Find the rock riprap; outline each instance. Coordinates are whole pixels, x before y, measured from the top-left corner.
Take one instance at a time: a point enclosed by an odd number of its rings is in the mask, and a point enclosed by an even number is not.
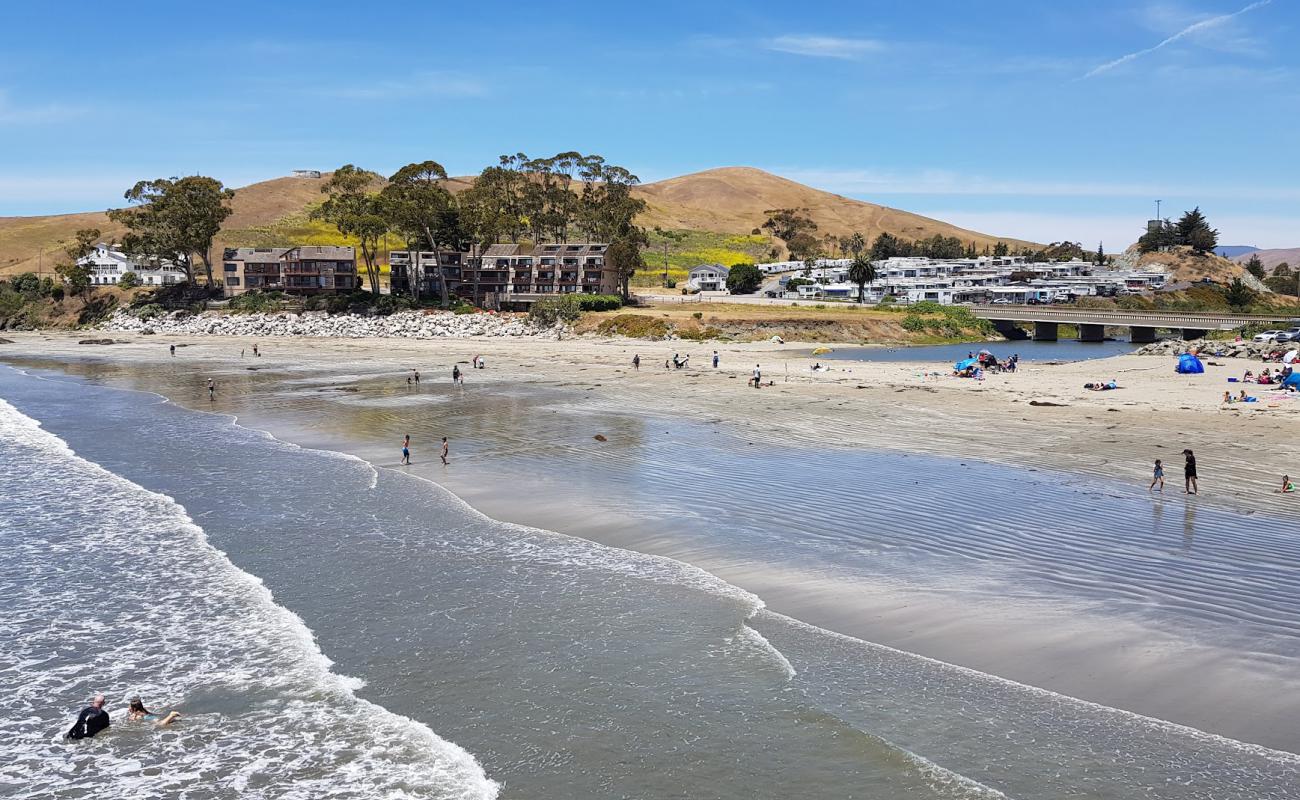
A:
[[[1229,358],[1260,358],[1266,354],[1280,350],[1284,352],[1300,347],[1298,343],[1285,343],[1199,339],[1190,341],[1171,339],[1148,344],[1133,352],[1138,355],[1174,356],[1192,352],[1205,356]]]
[[[440,338],[515,337],[558,338],[563,331],[556,328],[540,328],[522,317],[486,313],[456,314],[445,312],[426,313],[415,311],[372,316],[345,314],[327,314],[323,312],[234,314],[208,312],[197,314],[180,311],[143,320],[125,311],[118,311],[99,327],[107,331],[165,334],[230,336],[281,336],[363,338],[368,337],[426,339]]]

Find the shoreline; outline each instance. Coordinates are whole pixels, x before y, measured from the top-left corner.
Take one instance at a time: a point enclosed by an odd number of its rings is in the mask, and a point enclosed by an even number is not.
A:
[[[724,369],[718,374],[695,368],[696,376],[644,366],[639,377],[612,357],[640,344],[620,341],[550,343],[547,354],[510,352],[501,341],[418,342],[414,347],[395,348],[390,340],[373,344],[349,339],[323,349],[318,341],[292,347],[261,339],[262,351],[272,351],[255,365],[261,369],[309,376],[327,373],[321,380],[305,376],[299,384],[317,391],[354,379],[390,374],[399,381],[404,364],[415,360],[427,381],[447,381],[442,372],[426,368],[430,358],[448,364],[486,353],[488,370],[470,372],[471,385],[500,390],[507,387],[569,393],[564,396],[582,399],[583,413],[620,412],[653,416],[658,422],[681,415],[697,422],[726,425],[738,441],[758,437],[810,449],[853,450],[864,447],[883,452],[937,455],[953,460],[968,458],[1052,473],[1046,479],[1068,481],[1071,474],[1116,478],[1105,462],[1081,461],[1077,454],[1068,463],[1093,469],[1061,470],[1059,450],[1091,428],[1099,400],[1084,395],[1078,404],[1033,409],[1064,415],[1083,415],[1084,421],[1073,420],[1052,448],[1005,447],[997,453],[990,449],[1001,441],[978,424],[970,431],[952,420],[983,422],[1022,390],[1011,386],[971,386],[973,382],[952,380],[952,392],[920,383],[928,392],[909,392],[908,416],[897,416],[898,408],[885,408],[884,419],[863,430],[833,428],[828,436],[826,420],[839,420],[857,409],[848,403],[857,401],[876,409],[876,399],[908,390],[883,381],[892,371],[915,369],[915,365],[895,362],[871,365],[856,361],[849,385],[856,386],[863,367],[872,366],[873,382],[881,375],[881,383],[866,391],[844,386],[844,381],[821,381],[822,375],[792,375],[790,382],[756,391],[745,387],[743,368]],[[990,660],[963,659],[960,653],[990,650],[979,629],[955,630],[952,624],[935,624],[945,618],[945,607],[961,607],[961,596],[942,598],[907,597],[903,603],[886,592],[865,593],[861,603],[894,610],[865,624],[854,616],[856,606],[840,607],[836,604],[851,587],[822,585],[813,580],[781,590],[768,581],[758,593],[775,610],[828,630],[937,659],[1084,700],[1130,709],[1129,700],[1139,703],[1136,713],[1181,722],[1176,714],[1150,713],[1151,698],[1136,696],[1130,687],[1127,699],[1107,685],[1107,673],[1092,674],[1087,661],[1090,648],[1128,641],[1114,655],[1090,656],[1118,666],[1127,658],[1134,673],[1143,669],[1141,652],[1160,648],[1138,627],[1121,634],[1117,628],[1108,638],[1070,640],[1060,634],[1037,629],[1032,636],[1017,636],[1018,645]],[[583,529],[598,517],[604,522],[606,510],[594,507],[549,509],[535,505],[519,508],[517,514],[502,513],[510,504],[499,497],[493,506],[467,487],[457,481],[428,478],[480,513],[497,520],[578,536],[600,543],[652,555],[666,556],[703,569],[747,591],[755,590],[734,576],[657,549],[668,545],[632,541],[616,531]],[[216,347],[210,339],[180,350],[175,362],[166,355],[166,343],[149,336],[146,351],[134,345],[114,345],[111,350],[74,345],[50,348],[62,360],[69,358],[86,364],[101,361],[157,367],[172,365],[188,373],[200,364],[202,378],[214,373],[220,385],[254,364],[234,356],[224,337]],[[382,452],[367,455],[366,446],[341,447],[338,441],[312,441],[321,434],[304,429],[290,436],[242,415],[234,422],[302,447],[324,449],[360,458],[375,468],[387,467]],[[209,411],[201,380],[195,380],[193,396],[150,389],[187,408]],[[1038,674],[1056,676],[1050,681],[1026,679],[1022,671],[1017,672],[1015,653],[1027,647],[1036,654]],[[897,428],[908,422],[907,435],[917,430],[916,417],[943,413],[945,435],[933,435],[938,427],[929,422],[928,439],[899,434]],[[1188,499],[1189,514],[1197,504],[1239,510],[1250,508],[1233,496]],[[767,359],[782,352],[757,345],[731,350],[729,361],[750,357]],[[810,401],[815,401],[812,422],[784,417],[786,409]],[[631,380],[612,385],[606,377],[587,374],[595,370],[618,372]],[[759,403],[773,420],[760,420],[736,413],[738,408],[752,412]],[[1295,511],[1282,503],[1268,511],[1279,515]],[[883,640],[868,636],[872,630],[895,632]],[[365,375],[330,375],[351,372],[364,363]],[[893,439],[871,435],[893,427]],[[1204,416],[1199,405],[1181,416]],[[1127,356],[1160,365],[1164,359]],[[1195,670],[1196,659],[1189,656],[1184,670]],[[1177,708],[1176,696],[1157,702]],[[1059,376],[1060,368],[1045,368],[1048,375]],[[1065,650],[1047,659],[1049,649]],[[537,342],[519,343],[533,351]],[[341,349],[354,358],[338,358]],[[760,575],[749,575],[755,581],[766,580]],[[895,382],[909,380],[894,374]],[[1231,426],[1218,433],[1231,434]]]

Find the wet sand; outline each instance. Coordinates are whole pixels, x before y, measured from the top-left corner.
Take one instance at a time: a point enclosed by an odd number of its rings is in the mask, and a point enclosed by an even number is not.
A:
[[[668,534],[655,534],[654,518],[602,508],[598,496],[579,503],[584,486],[567,485],[549,501],[545,481],[536,481],[524,498],[483,480],[485,467],[539,449],[564,473],[563,448],[577,449],[577,435],[553,441],[540,391],[573,414],[590,419],[590,435],[650,437],[651,431],[610,429],[611,419],[630,416],[717,426],[738,439],[807,449],[852,450],[866,448],[977,459],[1044,470],[1043,480],[1069,482],[1070,474],[1126,481],[1144,492],[1152,458],[1163,457],[1169,479],[1164,502],[1173,524],[1200,508],[1272,515],[1295,514],[1296,499],[1272,494],[1275,474],[1299,472],[1284,446],[1300,403],[1284,400],[1247,410],[1219,408],[1226,375],[1259,365],[1233,364],[1194,379],[1174,375],[1168,359],[1128,356],[1097,362],[1026,367],[1016,375],[992,377],[983,383],[926,374],[945,365],[838,362],[830,373],[810,373],[811,358],[790,358],[770,344],[721,347],[722,369],[706,366],[712,347],[626,342],[259,340],[264,358],[238,357],[251,340],[148,337],[106,347],[81,346],[63,337],[23,336],[3,353],[99,360],[141,368],[155,377],[142,381],[188,406],[210,408],[203,386],[209,376],[225,388],[264,370],[287,383],[284,397],[264,414],[288,441],[349,451],[388,467],[385,441],[413,416],[428,418],[417,460],[431,461],[442,395],[406,394],[405,371],[418,368],[424,384],[449,385],[451,365],[482,353],[489,369],[466,372],[467,391],[483,390],[484,413],[453,433],[453,459],[463,470],[419,469],[492,516],[697,563],[763,597],[774,610],[834,630],[1080,697],[1274,746],[1288,747],[1297,678],[1291,662],[1243,668],[1218,651],[1126,621],[1112,619],[1104,628],[1061,609],[1025,608],[1021,598],[984,596],[972,591],[933,592],[839,578],[702,553]],[[350,384],[391,380],[395,391],[383,397],[357,397],[356,413],[292,424],[295,392],[336,392],[336,406],[347,407]],[[1181,496],[1181,449],[1197,449],[1205,495],[1188,499]],[[530,408],[539,416],[535,431],[492,431],[494,420],[527,421]],[[755,361],[777,385],[754,391],[744,383]],[[1114,377],[1125,389],[1097,394],[1081,389],[1083,382]],[[662,357],[691,352],[691,370],[664,370]],[[1122,535],[1124,522],[1106,514],[1101,496],[1100,523]],[[174,360],[165,354],[171,342],[185,344]],[[642,355],[641,371],[629,367],[634,352]],[[511,407],[494,416],[492,402]],[[113,382],[114,368],[98,376]]]

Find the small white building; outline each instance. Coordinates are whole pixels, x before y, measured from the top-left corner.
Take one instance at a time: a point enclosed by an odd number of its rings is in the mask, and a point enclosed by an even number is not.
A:
[[[101,286],[117,284],[125,273],[131,272],[135,273],[141,285],[170,285],[184,282],[185,274],[181,268],[168,261],[164,261],[157,265],[144,265],[135,261],[114,245],[102,242],[96,245],[93,252],[77,261],[78,265],[90,267],[91,285]]]
[[[698,265],[688,272],[687,287],[703,292],[714,291],[726,291],[729,268],[723,264],[715,264]]]

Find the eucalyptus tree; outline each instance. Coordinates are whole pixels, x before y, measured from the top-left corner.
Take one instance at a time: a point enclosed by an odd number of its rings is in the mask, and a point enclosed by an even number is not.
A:
[[[213,240],[232,211],[230,203],[235,193],[214,178],[196,175],[179,178],[163,178],[138,182],[123,195],[130,207],[108,211],[108,218],[128,228],[122,244],[128,254],[156,263],[168,260],[180,266],[190,282],[194,282],[194,256],[202,262],[208,286],[213,284],[211,251]]]
[[[445,168],[436,161],[429,160],[406,165],[391,176],[381,193],[381,202],[391,226],[411,239],[420,239],[433,251],[441,304],[445,309],[450,303],[450,293],[442,266],[442,249],[447,248],[458,250],[464,237],[462,227],[458,202],[444,185],[448,177]],[[419,298],[419,286],[422,275],[412,274],[411,289],[413,297]]]
[[[390,229],[387,212],[376,188],[383,179],[376,173],[348,164],[336,169],[320,191],[328,198],[311,212],[311,217],[332,224],[341,234],[358,240],[371,292],[376,295],[380,294],[379,275],[377,261],[380,240]]]

